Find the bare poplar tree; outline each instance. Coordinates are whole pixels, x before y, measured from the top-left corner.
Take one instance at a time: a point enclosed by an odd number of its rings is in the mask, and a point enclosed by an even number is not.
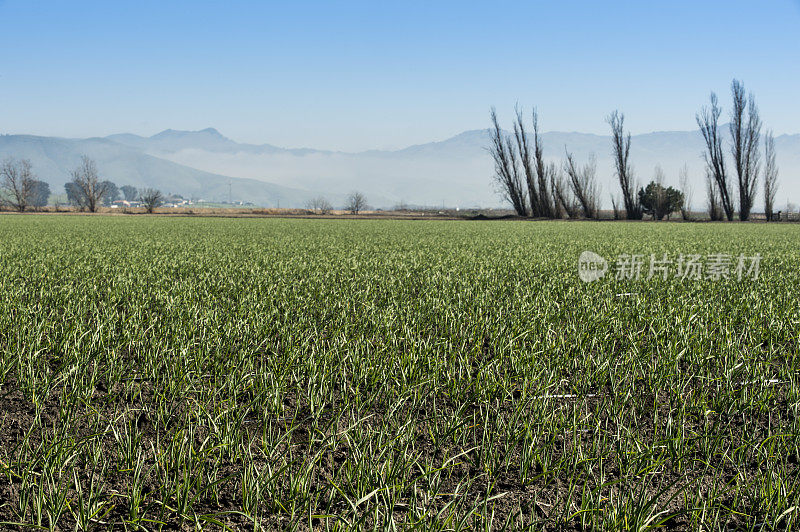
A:
[[[711,107],[702,107],[701,112],[696,115],[696,119],[706,144],[704,155],[708,173],[715,181],[718,199],[728,220],[732,220],[734,215],[732,196],[728,180],[722,145],[722,139],[719,129],[719,117],[721,113],[716,94],[712,92],[710,96]]]
[[[28,205],[33,201],[36,184],[36,178],[32,171],[32,166],[30,161],[26,159],[17,160],[13,158],[9,157],[0,166],[0,189],[3,190],[6,200],[12,208],[20,212],[24,212]]]
[[[82,156],[81,164],[72,172],[72,183],[76,192],[79,196],[79,202],[80,206],[92,212],[96,212],[108,190],[108,181],[100,181],[95,162],[87,156]]]
[[[543,155],[542,140],[539,130],[537,109],[533,108],[532,115],[533,145],[526,129],[521,109],[517,107],[515,111],[516,116],[513,130],[516,150],[525,179],[528,193],[528,202],[531,216],[553,218],[553,209],[551,195],[548,188],[549,181]]]
[[[772,131],[768,131],[765,136],[765,140],[764,191],[765,214],[767,221],[772,221],[774,217],[774,212],[775,200],[777,189],[778,169],[776,161],[776,157],[774,143],[774,136]]]
[[[615,111],[608,116],[607,121],[611,127],[612,131],[613,153],[618,177],[622,193],[627,218],[633,220],[637,220],[642,218],[642,210],[636,194],[636,186],[629,160],[631,137],[630,132],[625,136],[624,127],[624,114]]]
[[[147,188],[140,191],[139,200],[145,208],[147,213],[152,214],[156,208],[160,207],[163,203],[163,195],[160,190],[152,188]]]
[[[536,164],[536,171],[539,189],[539,196],[540,204],[539,209],[542,216],[552,218],[553,216],[553,206],[548,188],[549,179],[543,156],[542,138],[539,131],[538,116],[538,111],[534,108],[532,112],[532,116],[534,137],[534,156]]]
[[[495,163],[495,180],[499,186],[499,191],[505,200],[509,202],[520,217],[528,215],[525,187],[517,159],[517,154],[510,138],[505,135],[499,125],[496,114],[496,110],[491,108],[491,117],[493,128],[491,132],[491,145],[489,150]]]
[[[514,136],[516,143],[516,148],[524,175],[528,193],[528,201],[530,209],[530,214],[533,218],[543,216],[540,212],[540,202],[538,188],[538,182],[535,173],[535,165],[530,148],[528,135],[524,123],[521,109],[518,106],[515,110],[515,121],[513,127]]]
[[[681,213],[683,220],[687,221],[691,219],[691,211],[693,191],[688,178],[689,174],[688,164],[684,164],[679,173],[679,186],[684,195],[684,201],[681,207]]]
[[[738,80],[734,79],[731,86],[733,105],[731,114],[730,131],[732,144],[731,149],[738,180],[739,208],[739,218],[744,221],[748,219],[754,203],[757,189],[757,184],[760,167],[760,157],[759,144],[762,125],[754,97],[752,93],[746,98],[744,86]]]
[[[571,189],[574,197],[580,205],[581,211],[583,216],[590,219],[597,218],[598,212],[598,189],[596,181],[596,160],[593,154],[588,163],[579,168],[576,164],[573,155],[565,149],[566,153],[566,159],[564,163],[564,169],[568,177]]]

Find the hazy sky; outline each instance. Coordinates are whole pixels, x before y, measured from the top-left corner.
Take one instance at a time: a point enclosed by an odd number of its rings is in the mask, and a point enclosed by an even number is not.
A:
[[[616,107],[624,111],[633,133],[695,128],[694,115],[714,89],[727,106],[730,80],[737,76],[756,94],[765,124],[779,133],[800,133],[800,4],[799,0],[617,1],[371,1],[367,2],[121,1],[58,1],[0,0],[0,132],[82,137],[127,132],[150,135],[167,128],[192,129],[214,127],[235,140],[284,146],[350,150],[397,147],[443,139],[465,130],[487,127],[492,104],[506,120],[515,103],[538,106],[544,130],[607,133],[604,116]]]

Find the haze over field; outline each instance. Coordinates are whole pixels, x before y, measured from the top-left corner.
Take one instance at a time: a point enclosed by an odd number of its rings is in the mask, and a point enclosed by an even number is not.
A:
[[[309,198],[322,194],[338,205],[352,189],[364,192],[373,207],[387,208],[399,204],[458,207],[491,207],[503,205],[491,180],[493,164],[486,150],[489,144],[488,130],[467,131],[443,141],[421,144],[394,151],[375,150],[353,153],[308,149],[286,149],[267,144],[257,145],[236,142],[212,128],[194,132],[170,130],[148,137],[130,134],[116,134],[104,138],[70,139],[16,135],[0,136],[0,157],[13,156],[29,158],[39,176],[61,193],[71,171],[85,153],[96,160],[102,175],[120,185],[129,184],[139,187],[151,187],[211,201],[226,201],[230,192],[233,201],[247,201],[266,206],[302,207]],[[667,183],[677,185],[679,169],[687,163],[694,190],[694,205],[700,209],[704,200],[704,163],[701,157],[703,142],[698,131],[660,132],[633,136],[631,155],[638,178],[643,185],[651,179],[655,165],[660,164],[666,173]],[[610,137],[593,134],[551,132],[543,134],[545,156],[556,161],[563,159],[565,146],[582,162],[595,153],[602,190],[601,199],[607,205],[619,189],[614,177]],[[800,139],[800,135],[782,135],[775,138],[782,180],[778,198],[778,209],[784,209],[787,201],[800,199]]]

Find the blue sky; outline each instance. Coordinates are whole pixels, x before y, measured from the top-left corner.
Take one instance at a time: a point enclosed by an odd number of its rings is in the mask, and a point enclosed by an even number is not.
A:
[[[633,133],[695,128],[694,115],[714,89],[727,104],[730,79],[739,77],[756,95],[765,124],[779,133],[800,133],[800,0],[629,2],[566,1],[422,2],[341,2],[65,1],[0,0],[0,132],[83,137],[127,131],[150,135],[167,128],[192,129],[214,127],[235,140],[284,146],[350,150],[399,147],[446,138],[465,130],[486,127],[492,104],[507,121],[515,103],[539,108],[543,129],[606,133],[605,115],[621,108]]]

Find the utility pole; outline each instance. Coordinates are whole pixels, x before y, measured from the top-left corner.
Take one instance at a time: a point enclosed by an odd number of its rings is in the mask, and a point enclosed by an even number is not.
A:
[[[232,204],[232,179],[229,179],[229,204]]]

